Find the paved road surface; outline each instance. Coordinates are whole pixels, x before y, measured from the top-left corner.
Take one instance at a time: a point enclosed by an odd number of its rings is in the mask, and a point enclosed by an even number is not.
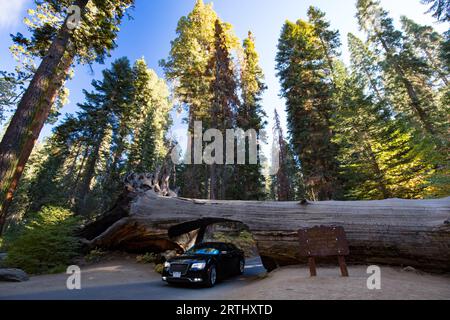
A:
[[[204,300],[227,299],[227,295],[232,293],[249,284],[260,276],[266,272],[259,258],[248,259],[244,275],[224,281],[218,284],[213,288],[197,288],[189,286],[174,287],[170,286],[158,279],[144,281],[140,283],[93,287],[70,291],[66,290],[35,292],[31,294],[23,294],[11,296],[0,294],[0,300],[103,300]]]

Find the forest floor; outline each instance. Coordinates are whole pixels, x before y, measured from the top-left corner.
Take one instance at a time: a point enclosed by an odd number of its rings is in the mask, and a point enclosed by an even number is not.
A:
[[[346,278],[341,277],[339,267],[318,267],[318,277],[311,278],[307,267],[292,266],[278,269],[267,275],[265,279],[250,284],[234,295],[230,296],[231,299],[244,297],[251,300],[255,299],[294,300],[450,300],[450,275],[443,275],[427,274],[416,271],[404,271],[400,268],[388,267],[381,267],[381,290],[369,290],[366,285],[369,275],[365,266],[348,266],[350,277]]]
[[[437,299],[450,300],[450,275],[434,275],[417,272],[406,272],[399,268],[381,267],[381,290],[369,290],[366,284],[369,276],[364,266],[349,266],[350,278],[344,278],[340,276],[338,267],[318,267],[318,277],[310,279],[308,267],[296,266],[281,268],[267,275],[257,259],[250,259],[244,276],[228,280],[212,289],[206,289],[187,287],[171,287],[162,282],[159,274],[155,273],[152,265],[136,263],[134,256],[113,257],[114,258],[91,265],[82,266],[82,290],[70,291],[66,289],[67,274],[46,275],[31,277],[30,281],[22,283],[0,283],[0,299],[60,299],[64,300],[77,299],[97,300],[110,299],[126,300],[131,299],[143,300],[162,299],[223,300],[240,299],[306,300],[403,300],[416,299],[420,300]]]

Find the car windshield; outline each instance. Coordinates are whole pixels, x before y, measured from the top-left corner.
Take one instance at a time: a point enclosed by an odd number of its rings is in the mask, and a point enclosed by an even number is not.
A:
[[[208,255],[219,255],[220,253],[220,251],[214,248],[192,248],[185,253],[189,254],[193,254]]]

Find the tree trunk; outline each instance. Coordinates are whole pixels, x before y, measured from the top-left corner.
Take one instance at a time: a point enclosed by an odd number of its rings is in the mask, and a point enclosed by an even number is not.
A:
[[[81,215],[85,214],[85,209],[86,205],[87,197],[89,193],[92,180],[95,174],[95,170],[100,154],[100,150],[104,137],[104,127],[103,130],[98,136],[98,140],[96,140],[96,144],[89,155],[82,181],[76,197],[76,212]]]
[[[68,27],[65,21],[58,34],[40,65],[22,98],[0,144],[0,236],[4,228],[7,212],[12,201],[13,196],[26,164],[43,127],[48,117],[59,90],[63,84],[66,78],[74,57],[73,53],[69,49],[73,32]],[[83,12],[88,0],[79,0],[77,3]]]
[[[403,83],[407,91],[408,96],[411,101],[411,105],[414,111],[418,117],[426,132],[431,135],[435,135],[436,133],[433,126],[430,121],[429,116],[426,111],[422,108],[421,102],[415,87],[408,78],[407,78],[403,69],[397,58],[385,41],[380,35],[379,38],[382,45],[387,55],[392,61],[394,68],[398,75],[400,79]]]
[[[406,265],[425,270],[450,271],[450,198],[439,200],[405,200],[393,199],[378,201],[334,202],[265,202],[219,201],[161,197],[152,191],[139,192],[127,186],[127,191],[121,196],[117,205],[111,212],[82,230],[80,234],[91,248],[97,247],[142,252],[153,250],[162,251],[174,249],[186,249],[192,242],[192,238],[185,235],[197,234],[197,242],[202,240],[198,238],[207,226],[215,223],[231,221],[244,223],[252,233],[265,266],[271,270],[278,266],[305,263],[305,259],[300,257],[297,233],[298,229],[320,225],[337,225],[345,228],[349,242],[351,254],[348,260],[353,263]]]

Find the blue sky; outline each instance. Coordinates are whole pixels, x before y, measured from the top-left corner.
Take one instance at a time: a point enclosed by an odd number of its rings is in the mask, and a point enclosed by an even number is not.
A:
[[[285,123],[284,102],[279,96],[280,89],[275,70],[275,62],[276,48],[281,28],[286,19],[295,20],[306,17],[307,8],[311,5],[317,6],[326,12],[333,28],[340,30],[343,44],[343,59],[348,63],[348,53],[346,49],[346,34],[351,32],[364,37],[358,30],[355,14],[355,0],[215,0],[214,7],[222,19],[234,25],[234,29],[239,38],[244,39],[250,29],[256,37],[257,49],[260,55],[260,63],[265,73],[268,89],[264,96],[263,104],[269,116],[271,129],[274,107],[280,111],[283,123]],[[151,68],[155,69],[159,75],[164,76],[158,65],[158,61],[167,57],[170,47],[170,41],[174,39],[177,23],[180,17],[187,14],[192,10],[195,0],[136,0],[136,7],[131,13],[134,19],[130,21],[124,20],[118,40],[118,47],[104,65],[94,65],[93,72],[86,66],[76,66],[75,77],[67,85],[70,90],[70,103],[63,108],[62,114],[76,112],[76,103],[83,101],[82,89],[89,89],[92,79],[101,77],[101,70],[109,66],[111,61],[123,56],[128,56],[131,62],[143,56]],[[0,0],[0,70],[13,71],[15,64],[7,48],[11,45],[9,34],[19,32],[27,33],[22,21],[26,14],[26,9],[34,7],[33,0]],[[381,0],[382,5],[389,11],[397,24],[401,15],[405,15],[423,24],[432,25],[442,33],[449,25],[435,23],[433,18],[428,14],[423,13],[428,9],[418,0]],[[41,135],[41,139],[50,134],[52,127],[46,126]],[[175,119],[175,124],[180,120]]]

